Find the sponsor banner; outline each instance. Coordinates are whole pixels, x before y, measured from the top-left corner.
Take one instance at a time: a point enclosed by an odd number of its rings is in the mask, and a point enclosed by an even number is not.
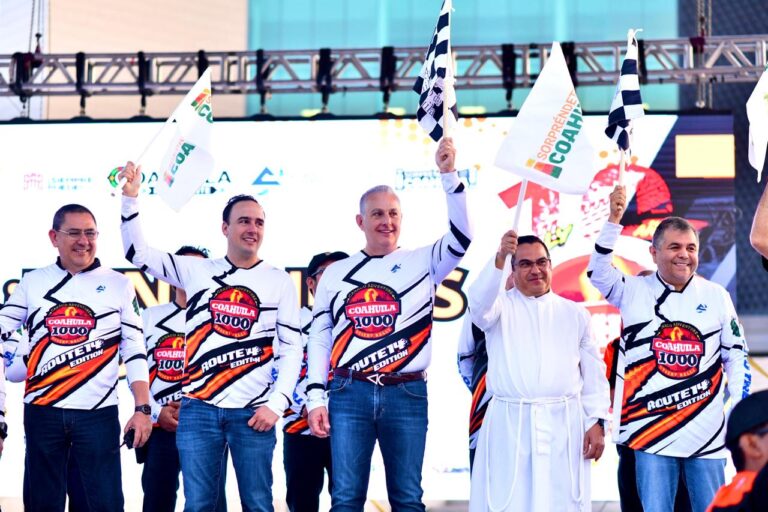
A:
[[[207,182],[178,213],[158,197],[163,173],[144,167],[140,215],[146,239],[157,248],[171,252],[186,244],[207,247],[215,258],[224,255],[226,241],[221,232],[221,212],[229,196],[242,193],[256,195],[267,213],[261,256],[272,265],[289,270],[302,304],[312,304],[304,282],[305,266],[317,252],[340,250],[352,253],[364,247],[363,235],[354,223],[361,192],[383,183],[396,189],[404,209],[400,246],[418,247],[433,243],[448,229],[445,203],[434,161],[435,145],[414,120],[215,122],[212,151],[217,163]],[[159,127],[159,123],[46,124],[38,125],[0,125],[0,137],[9,149],[0,163],[0,209],[7,219],[2,230],[8,240],[23,241],[23,250],[5,251],[0,272],[3,301],[26,271],[51,264],[57,256],[47,236],[55,210],[66,203],[80,203],[92,209],[99,225],[98,254],[103,265],[118,269],[133,281],[141,307],[170,301],[170,287],[140,272],[125,260],[121,244],[119,200],[109,194],[108,174],[142,151]],[[425,500],[460,500],[468,498],[467,428],[471,397],[456,370],[456,342],[466,308],[468,287],[496,249],[516,206],[519,177],[494,167],[495,152],[517,121],[511,118],[465,118],[454,130],[458,169],[469,188],[468,199],[476,236],[461,264],[436,291],[433,361],[429,369],[430,423],[442,428],[429,430],[423,476]],[[701,270],[705,277],[727,276],[722,283],[734,292],[735,259],[725,257],[734,248],[733,185],[730,179],[681,178],[676,175],[675,144],[676,134],[730,133],[731,116],[679,116],[646,116],[634,122],[633,156],[628,166],[627,185],[631,196],[614,263],[628,274],[654,268],[648,251],[650,234],[659,221],[672,213],[687,217],[702,227]],[[581,130],[594,141],[594,176],[585,194],[565,195],[529,182],[521,219],[551,247],[554,291],[589,307],[596,336],[603,344],[619,334],[620,320],[616,310],[605,303],[586,277],[586,265],[597,234],[608,215],[607,199],[617,177],[618,154],[615,144],[604,136],[605,116],[584,116]],[[396,364],[398,356],[414,349],[412,340],[386,339],[387,324],[400,318],[400,298],[375,283],[364,283],[344,314],[370,339],[372,348],[358,363],[363,370]],[[216,328],[233,340],[232,352],[205,364],[229,366],[264,360],[258,349],[237,346],[259,314],[259,300],[249,289],[221,288],[208,311]],[[664,358],[671,375],[684,374],[696,353],[694,347],[677,344],[678,333],[659,333],[658,358]],[[84,309],[50,311],[48,329],[55,329],[62,346],[76,338],[93,320]],[[606,457],[593,467],[593,499],[616,500],[615,469]],[[11,432],[22,432],[19,388],[11,384],[7,403]],[[381,458],[374,457],[369,497],[387,497]],[[90,178],[90,188],[50,189],[47,184],[54,175]],[[1,464],[23,465],[23,444],[7,443]],[[21,480],[2,480],[0,496],[21,496]],[[120,384],[123,421],[132,414],[132,400],[125,385]],[[138,476],[126,469],[126,494],[139,493]],[[282,467],[278,452],[275,461],[275,493],[280,496]],[[174,379],[174,348],[168,348],[166,378]],[[78,154],[77,162],[62,162],[61,154]],[[692,399],[682,392],[669,405]],[[128,459],[123,468],[138,467]],[[36,146],[45,139],[46,152]],[[90,355],[84,352],[71,360]]]

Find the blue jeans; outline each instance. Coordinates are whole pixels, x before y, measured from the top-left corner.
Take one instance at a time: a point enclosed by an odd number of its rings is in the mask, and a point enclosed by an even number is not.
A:
[[[180,465],[178,450],[176,446],[176,433],[167,431],[159,427],[154,427],[148,443],[138,450],[143,450],[145,458],[141,481],[144,494],[142,512],[174,512],[178,494]],[[225,489],[226,481],[227,450],[222,460],[222,472],[219,484],[218,502],[214,512],[227,512]]]
[[[640,451],[635,451],[635,457],[638,491],[645,512],[668,512],[673,510],[678,483],[680,476],[684,478],[690,499],[691,509],[695,512],[704,512],[712,501],[717,491],[724,483],[725,459],[685,458],[670,457],[651,454]]]
[[[59,512],[64,510],[67,481],[67,464],[70,455],[80,462],[78,469],[88,507],[91,512],[107,512],[122,511],[124,507],[119,449],[120,441],[120,428],[117,405],[93,410],[64,409],[55,407],[24,404],[24,424],[26,440],[24,487],[24,509],[29,512]]]
[[[222,464],[228,445],[232,459],[238,484],[240,499],[244,512],[261,512],[273,510],[271,489],[272,483],[271,463],[276,441],[275,428],[267,432],[258,432],[250,428],[247,423],[253,415],[253,410],[220,408],[199,400],[183,397],[181,403],[176,439],[180,460],[185,493],[185,512],[208,512],[214,510],[219,497],[223,475]]]
[[[425,381],[415,381],[389,386],[381,386],[348,378],[334,377],[329,386],[329,412],[331,428],[332,479],[332,512],[359,512],[363,510],[366,499],[372,454],[375,442],[379,441],[385,469],[388,498],[393,512],[410,511],[423,512],[421,477],[428,420],[427,413],[427,386]]]

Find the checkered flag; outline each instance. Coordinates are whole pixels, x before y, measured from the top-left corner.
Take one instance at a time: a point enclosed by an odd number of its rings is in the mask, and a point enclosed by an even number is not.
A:
[[[628,33],[627,50],[622,66],[619,79],[608,117],[608,125],[605,132],[608,137],[617,143],[620,149],[625,151],[629,150],[631,129],[630,121],[644,115],[640,91],[637,64],[638,52],[636,34],[639,30],[630,29]]]
[[[438,141],[443,137],[444,131],[456,122],[458,116],[457,111],[455,93],[453,88],[454,80],[450,47],[450,24],[451,0],[444,0],[432,40],[426,54],[425,61],[419,76],[416,81],[413,88],[416,93],[420,95],[417,117],[419,123],[434,141]],[[448,126],[445,126],[445,112],[448,112]],[[443,108],[445,103],[449,109]]]

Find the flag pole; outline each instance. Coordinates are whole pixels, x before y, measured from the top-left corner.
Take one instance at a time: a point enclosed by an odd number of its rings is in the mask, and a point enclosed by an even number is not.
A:
[[[170,116],[165,122],[162,126],[155,134],[149,143],[145,147],[138,159],[135,160],[135,164],[137,168],[140,166],[142,160],[145,156],[150,147],[152,146],[160,135],[174,120],[173,116]],[[127,181],[125,178],[121,178],[118,183],[116,187],[112,191],[110,196],[115,197],[122,194],[122,189],[125,185]]]
[[[620,159],[619,166],[618,185],[623,187],[625,182],[626,160],[626,152],[620,149]]]
[[[518,228],[521,214],[523,207],[528,181],[527,179],[523,179],[520,184],[520,190],[516,207],[512,228],[519,236]],[[505,258],[504,265],[502,271],[502,278],[499,285],[499,291],[502,292],[506,290],[506,282],[511,272],[511,255],[508,254]]]
[[[519,195],[514,217],[512,229],[516,232],[518,232],[519,221],[525,197],[528,181],[526,178],[521,181]]]

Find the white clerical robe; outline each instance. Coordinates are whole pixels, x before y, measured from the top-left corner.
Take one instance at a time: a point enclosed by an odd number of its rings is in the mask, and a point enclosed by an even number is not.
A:
[[[502,274],[492,259],[469,290],[469,302],[472,321],[486,333],[488,358],[487,389],[492,396],[480,433],[471,480],[470,512],[525,511],[548,512],[591,511],[589,469],[590,461],[583,458],[583,434],[599,420],[608,418],[609,389],[604,366],[591,332],[589,314],[583,306],[550,292],[540,297],[526,297],[516,289],[506,291],[501,288]]]

